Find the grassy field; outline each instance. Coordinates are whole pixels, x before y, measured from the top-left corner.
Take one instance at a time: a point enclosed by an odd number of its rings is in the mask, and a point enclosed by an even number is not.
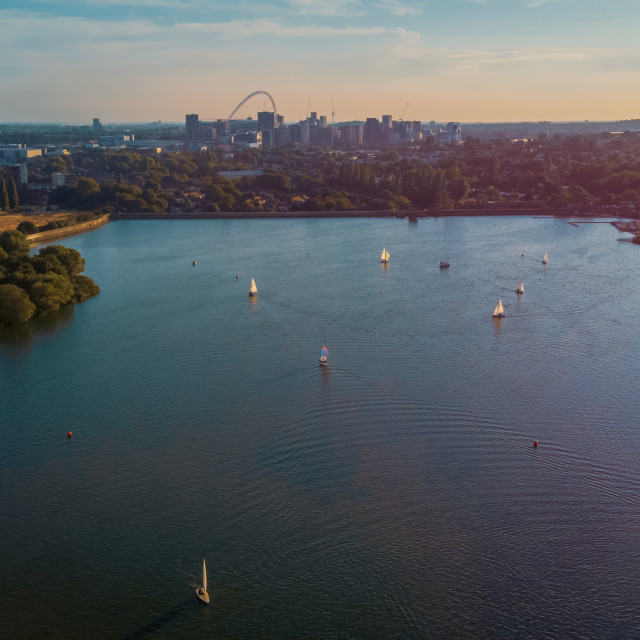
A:
[[[39,227],[46,224],[51,221],[65,219],[69,214],[65,212],[60,213],[58,212],[32,213],[0,213],[0,233],[4,231],[16,229],[19,224],[25,220],[29,220]]]

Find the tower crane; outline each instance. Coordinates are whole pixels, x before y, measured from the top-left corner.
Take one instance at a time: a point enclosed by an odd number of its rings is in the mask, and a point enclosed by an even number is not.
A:
[[[334,124],[335,114],[334,102],[333,101],[332,93],[330,93],[331,98],[331,102],[332,110],[331,115],[332,121],[331,119],[332,125]]]
[[[403,110],[402,113],[398,119],[401,123],[403,121],[407,108],[409,104],[409,101],[407,101]]]

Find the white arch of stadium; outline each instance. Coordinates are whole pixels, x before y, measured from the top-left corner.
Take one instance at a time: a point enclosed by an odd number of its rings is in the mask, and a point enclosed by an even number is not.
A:
[[[227,120],[231,121],[236,114],[241,108],[245,103],[255,96],[261,94],[266,95],[269,99],[271,103],[273,110],[273,114],[277,113],[276,105],[274,100],[272,96],[266,91],[262,90],[258,90],[253,92],[243,99],[231,113],[227,119]]]

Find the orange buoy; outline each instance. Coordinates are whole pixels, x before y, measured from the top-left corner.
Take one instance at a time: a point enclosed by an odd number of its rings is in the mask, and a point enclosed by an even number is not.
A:
[[[72,434],[72,432],[70,431],[68,432],[67,433],[67,438],[71,438]]]
[[[534,448],[538,446],[538,441],[536,440],[532,442],[534,443],[533,444]]]

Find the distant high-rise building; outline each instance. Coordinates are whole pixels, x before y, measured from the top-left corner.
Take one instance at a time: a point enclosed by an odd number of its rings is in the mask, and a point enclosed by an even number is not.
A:
[[[103,126],[101,123],[99,118],[93,118],[93,122],[92,127],[93,129],[98,130],[103,128]]]
[[[459,123],[449,122],[447,125],[447,142],[455,142],[460,143],[462,139],[461,136],[461,128]]]
[[[200,140],[209,142],[217,139],[217,134],[216,127],[215,123],[211,122],[199,122],[198,131],[198,139]]]
[[[377,118],[367,118],[364,127],[364,144],[373,146],[380,142],[380,123]]]
[[[199,119],[198,114],[187,114],[185,118],[186,118],[186,139],[190,141],[194,141],[199,139]]]
[[[341,144],[346,147],[358,146],[363,143],[363,125],[344,125],[339,128]]]
[[[392,115],[382,115],[382,127],[383,129],[387,129],[392,128],[393,120],[393,119]]]
[[[226,136],[230,133],[230,124],[228,120],[219,119],[214,124],[218,139],[219,138]]]
[[[257,125],[259,130],[266,131],[272,131],[276,128],[277,118],[274,112],[263,111],[257,113]]]

